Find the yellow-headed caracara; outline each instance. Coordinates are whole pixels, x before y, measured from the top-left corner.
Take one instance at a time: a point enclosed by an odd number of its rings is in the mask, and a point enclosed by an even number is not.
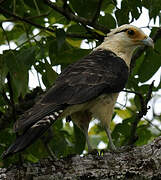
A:
[[[74,123],[82,130],[85,135],[89,152],[92,148],[89,141],[88,130],[89,123],[93,117],[99,119],[104,127],[108,137],[111,149],[115,149],[110,132],[110,123],[115,103],[119,93],[125,86],[128,79],[129,69],[131,58],[134,51],[140,45],[154,46],[152,39],[145,34],[141,29],[131,25],[123,25],[113,30],[108,34],[103,43],[93,50],[90,54],[73,64],[68,66],[58,77],[54,85],[34,107],[27,112],[14,124],[14,132],[23,132],[7,150],[2,155],[3,158],[23,150],[27,147],[43,134],[58,118],[61,119],[67,116],[70,116]]]

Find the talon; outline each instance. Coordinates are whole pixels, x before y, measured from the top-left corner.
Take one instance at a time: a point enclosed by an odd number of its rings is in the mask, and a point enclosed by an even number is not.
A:
[[[97,149],[93,149],[89,151],[88,154],[95,155],[99,155],[99,153]]]
[[[100,152],[100,156],[103,156],[105,152],[105,150],[103,148]]]

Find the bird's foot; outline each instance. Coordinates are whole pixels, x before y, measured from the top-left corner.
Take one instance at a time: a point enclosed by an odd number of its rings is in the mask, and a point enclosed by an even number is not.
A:
[[[95,155],[99,155],[99,153],[97,149],[92,149],[88,151],[88,154]]]

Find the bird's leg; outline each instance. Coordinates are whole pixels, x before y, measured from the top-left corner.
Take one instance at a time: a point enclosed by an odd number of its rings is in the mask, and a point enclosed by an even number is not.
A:
[[[86,111],[82,111],[84,112],[78,112],[74,113],[71,115],[72,119],[77,126],[81,129],[85,136],[87,145],[88,147],[88,152],[92,152],[93,151],[92,147],[90,143],[88,132],[89,123],[91,119],[91,118],[90,114]]]
[[[110,128],[107,126],[105,126],[105,130],[108,137],[111,150],[115,151],[116,149],[116,148],[113,142],[111,135]]]
[[[87,145],[88,147],[88,152],[91,152],[92,151],[92,147],[90,143],[89,135],[88,134],[88,130],[86,129],[84,129],[82,130],[85,136]]]

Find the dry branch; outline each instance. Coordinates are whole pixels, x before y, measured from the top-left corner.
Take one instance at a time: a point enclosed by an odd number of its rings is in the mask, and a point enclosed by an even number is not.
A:
[[[120,152],[116,153],[110,152],[106,152],[103,156],[93,155],[87,155],[81,158],[78,154],[71,157],[64,158],[57,160],[51,160],[51,158],[42,160],[37,163],[33,163],[24,164],[20,167],[15,165],[10,166],[8,169],[0,168],[0,179],[6,178],[6,180],[16,180],[21,179],[28,180],[26,179],[43,180],[50,179],[55,180],[62,179],[68,180],[72,179],[77,180],[86,180],[91,179],[96,180],[127,179],[125,180],[152,179],[161,179],[161,137],[159,137],[149,144],[141,147],[137,147],[126,149],[124,146],[125,151]]]

